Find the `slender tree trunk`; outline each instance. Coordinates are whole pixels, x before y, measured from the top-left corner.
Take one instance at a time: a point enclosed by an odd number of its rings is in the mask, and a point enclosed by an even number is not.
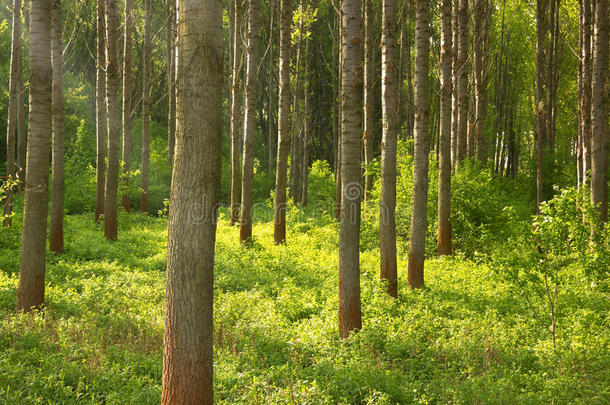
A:
[[[124,29],[123,76],[123,95],[122,127],[123,135],[122,152],[124,183],[124,187],[127,188],[129,181],[129,175],[131,163],[132,142],[131,133],[131,85],[132,81],[131,60],[132,37],[133,25],[133,0],[125,0],[124,19]],[[129,193],[124,193],[122,197],[122,205],[126,212],[130,212],[130,202]]]
[[[232,226],[239,221],[240,183],[240,127],[239,123],[240,111],[240,89],[239,89],[241,65],[241,46],[240,35],[239,12],[239,1],[235,0],[233,7],[234,14],[233,17],[233,58],[232,77],[231,100],[231,117],[230,121],[231,139],[231,171],[230,194],[231,217],[230,222]]]
[[[117,0],[106,0],[106,18],[107,24],[106,28],[107,34],[106,39],[107,50],[106,87],[108,138],[108,168],[106,177],[104,211],[105,237],[110,240],[117,239],[118,221],[118,205],[117,196],[118,192],[121,118],[119,104],[119,60],[118,56],[119,22]]]
[[[52,123],[52,76],[51,53],[51,2],[44,0],[31,0],[30,7],[29,55],[30,85],[29,137],[28,141],[27,166],[21,248],[19,282],[17,294],[17,308],[20,312],[42,307],[44,300],[47,214],[48,188],[49,145]]]
[[[457,62],[458,110],[457,137],[457,154],[456,161],[458,165],[464,160],[467,155],[468,109],[469,102],[468,89],[468,42],[469,30],[468,23],[469,19],[468,10],[468,0],[459,0],[458,19],[458,39],[457,48],[458,56]]]
[[[458,149],[458,123],[459,117],[458,113],[459,107],[459,88],[458,84],[459,78],[459,64],[458,60],[459,46],[459,30],[460,30],[458,17],[459,13],[459,0],[452,0],[452,21],[451,25],[452,29],[452,50],[451,54],[452,58],[452,75],[451,80],[452,80],[451,131],[451,162],[452,172],[456,170],[457,165]]]
[[[19,186],[21,190],[25,187],[26,171],[26,156],[27,142],[26,138],[27,130],[25,120],[26,122],[25,103],[25,90],[23,76],[23,52],[21,34],[18,39],[19,41],[15,55],[17,62],[17,69],[15,77],[17,92],[17,135],[18,139],[17,144],[17,162],[18,166],[17,171],[17,177],[21,183]]]
[[[333,32],[333,67],[332,71],[333,89],[333,102],[332,106],[333,110],[333,117],[332,126],[333,134],[333,166],[336,180],[338,179],[339,167],[338,151],[339,147],[338,143],[339,135],[340,110],[339,103],[339,93],[340,81],[338,73],[339,71],[339,62],[340,22],[338,14],[334,13],[333,23],[334,21]]]
[[[543,190],[543,149],[545,148],[546,138],[545,105],[545,89],[546,83],[544,70],[546,61],[544,52],[544,48],[546,33],[546,16],[547,0],[537,0],[536,4],[537,38],[537,48],[536,69],[537,73],[536,80],[536,106],[535,104],[536,120],[535,151],[536,157],[536,204],[538,212],[540,205],[544,199]]]
[[[168,162],[172,166],[175,147],[176,115],[176,76],[175,53],[175,35],[176,15],[175,4],[176,0],[167,0],[167,11],[168,17],[166,29],[167,62],[168,82]]]
[[[337,221],[341,221],[342,197],[343,184],[342,179],[342,171],[341,167],[342,163],[342,147],[343,125],[344,114],[343,105],[344,94],[343,81],[343,67],[344,57],[343,52],[344,48],[343,35],[343,0],[338,0],[339,5],[338,10],[337,22],[338,28],[338,62],[336,74],[338,83],[338,96],[337,100],[339,121],[338,119],[338,128],[337,151],[336,155],[337,159],[336,170],[335,217]]]
[[[253,182],[254,152],[255,122],[257,95],[257,71],[259,59],[257,49],[257,22],[259,0],[248,0],[248,5],[249,9],[247,63],[246,70],[245,97],[244,132],[243,153],[241,209],[240,232],[240,242],[245,242],[251,239],[252,235]]]
[[[142,116],[142,141],[141,172],[141,184],[142,192],[140,202],[140,211],[148,214],[148,196],[149,176],[150,154],[150,70],[151,48],[151,0],[144,0],[145,12],[145,18],[143,62],[143,69]]]
[[[489,5],[488,0],[476,0],[475,4],[474,43],[474,64],[473,68],[475,78],[474,82],[475,94],[475,113],[474,134],[476,145],[476,154],[478,161],[483,162],[486,158],[486,151],[485,146],[484,131],[487,109],[487,75],[486,58],[487,30],[489,18]]]
[[[104,205],[105,201],[105,182],[106,160],[106,142],[107,130],[106,126],[107,122],[106,113],[106,55],[105,51],[106,47],[106,24],[105,20],[106,6],[106,0],[98,0],[96,4],[97,22],[96,74],[96,197],[95,220],[98,223],[105,211]]]
[[[589,184],[591,166],[591,104],[592,90],[591,86],[592,80],[592,53],[591,45],[592,41],[591,12],[591,2],[596,0],[582,0],[582,43],[582,94],[580,99],[581,113],[580,119],[582,140],[582,184]]]
[[[52,22],[51,49],[53,74],[52,83],[52,187],[50,225],[50,250],[59,253],[64,251],[63,219],[65,184],[64,175],[64,123],[62,61],[62,26],[63,22],[61,8],[61,0],[52,0]]]
[[[608,132],[608,24],[608,0],[595,0],[593,60],[592,83],[592,118],[591,125],[592,129],[591,148],[591,201],[599,209],[601,221],[605,223],[608,218],[608,150],[610,134]]]
[[[363,191],[361,184],[361,165],[362,107],[361,96],[363,82],[361,65],[362,55],[362,35],[361,0],[342,0],[342,13],[342,96],[341,100],[342,108],[341,160],[342,200],[340,231],[339,258],[339,330],[341,338],[347,338],[351,332],[361,329],[360,280],[359,253],[361,202]]]
[[[21,68],[19,59],[21,46],[21,0],[13,0],[12,13],[12,28],[11,51],[10,76],[9,83],[9,98],[7,124],[7,136],[6,140],[7,150],[7,177],[14,178],[16,173],[15,168],[15,145],[17,124],[18,96],[17,77]],[[4,202],[4,215],[7,216],[11,215],[13,210],[13,191],[10,187],[7,191]],[[4,219],[4,225],[11,225],[11,218]]]
[[[372,0],[362,0],[364,4],[364,87],[364,110],[363,108],[364,117],[363,121],[364,127],[363,133],[364,153],[364,162],[366,167],[365,174],[364,203],[366,204],[373,186],[373,178],[368,165],[372,162],[374,138],[374,97],[373,93],[374,71],[374,49],[373,40],[374,20]]]
[[[451,255],[452,251],[451,240],[450,211],[451,181],[451,137],[452,115],[452,12],[452,0],[443,0],[441,4],[441,32],[440,77],[441,84],[440,101],[439,163],[438,204],[438,255]]]
[[[270,5],[270,11],[269,42],[268,73],[268,89],[267,100],[268,106],[267,110],[268,120],[268,140],[267,144],[268,150],[268,171],[270,174],[273,172],[275,163],[275,153],[277,132],[277,128],[275,128],[273,116],[273,100],[274,93],[273,88],[274,66],[274,54],[273,50],[274,36],[274,27],[277,23],[275,19],[277,0],[271,0]]]
[[[300,170],[301,178],[300,187],[301,185],[300,196],[300,201],[303,207],[307,205],[308,177],[309,151],[310,127],[310,115],[309,96],[310,88],[309,65],[310,61],[309,50],[309,45],[310,39],[305,39],[305,56],[304,60],[305,68],[303,83],[304,98],[303,117],[303,133],[302,148],[301,166]]]
[[[222,6],[220,0],[179,0],[177,67],[177,123],[175,156],[170,201],[166,302],[162,389],[161,404],[213,404],[213,301],[214,259],[217,210],[220,194],[222,129],[223,65],[224,57],[222,23]]]
[[[428,136],[429,96],[429,82],[428,78],[429,68],[429,5],[428,0],[419,0],[416,4],[416,37],[415,41],[416,47],[415,72],[415,125],[413,206],[409,248],[408,273],[408,281],[411,288],[422,288],[424,283],[425,237],[427,225],[428,175],[429,162],[428,157],[429,141]]]
[[[280,21],[279,77],[278,106],[278,145],[276,171],[276,180],[274,210],[274,240],[276,244],[284,243],[286,239],[286,208],[287,164],[289,141],[290,88],[290,68],[291,24],[292,15],[291,4],[291,0],[281,0]]]
[[[382,119],[381,176],[380,227],[380,279],[387,281],[387,291],[393,297],[397,297],[397,265],[395,213],[396,209],[396,168],[397,140],[400,124],[400,114],[398,79],[398,53],[396,41],[397,25],[397,9],[396,0],[383,0],[382,8]]]
[[[290,194],[294,204],[300,201],[300,182],[301,178],[300,171],[300,152],[302,141],[301,137],[302,133],[302,128],[299,118],[299,102],[303,97],[301,79],[302,48],[303,38],[303,1],[299,1],[299,12],[301,16],[299,20],[299,34],[297,42],[296,60],[295,65],[296,69],[294,81],[295,82],[293,96],[292,132],[292,137],[290,159]]]

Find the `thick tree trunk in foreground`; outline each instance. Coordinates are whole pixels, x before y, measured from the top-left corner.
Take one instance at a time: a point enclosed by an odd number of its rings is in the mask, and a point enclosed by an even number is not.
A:
[[[396,40],[397,26],[397,9],[396,0],[383,0],[382,8],[382,115],[383,125],[382,130],[381,163],[381,190],[380,213],[380,279],[387,281],[387,291],[392,297],[397,297],[397,264],[395,215],[396,207],[396,168],[397,138],[400,125],[400,114],[398,78],[398,52]]]
[[[609,23],[608,14],[608,0],[595,0],[595,8],[593,58],[592,97],[592,108],[591,169],[591,199],[593,204],[597,206],[600,212],[601,221],[606,222],[608,218],[608,150],[610,134],[608,132],[608,27]]]
[[[19,282],[17,297],[17,310],[28,311],[42,306],[44,301],[45,279],[46,233],[47,222],[49,147],[52,122],[52,76],[51,53],[51,2],[44,0],[31,0],[29,44],[30,87],[29,135],[27,157],[27,174],[25,192]]]
[[[451,179],[451,137],[452,115],[452,54],[452,13],[451,0],[443,0],[441,4],[441,31],[440,76],[441,87],[440,98],[439,166],[438,201],[438,255],[448,255],[452,254],[451,237],[450,213]]]
[[[172,166],[175,147],[176,115],[176,82],[175,47],[175,29],[176,21],[175,0],[167,0],[167,11],[168,17],[166,25],[166,34],[168,85],[168,162]]]
[[[240,127],[239,123],[240,111],[240,90],[239,85],[240,81],[241,61],[241,47],[239,17],[239,1],[235,0],[233,7],[234,14],[233,19],[233,60],[232,77],[231,100],[231,116],[230,121],[231,143],[231,169],[230,192],[230,203],[231,215],[230,222],[232,226],[239,221],[240,183]]]
[[[101,217],[104,213],[105,191],[106,150],[107,122],[106,114],[107,114],[105,97],[106,97],[106,34],[105,16],[106,10],[106,0],[98,0],[96,8],[97,18],[96,78],[96,198],[95,221],[99,222]]]
[[[105,189],[104,214],[105,235],[107,239],[113,240],[117,239],[118,221],[118,205],[117,196],[118,192],[121,118],[119,106],[119,60],[118,56],[119,22],[117,0],[106,0],[107,44],[106,90],[108,133],[108,166]]]
[[[221,165],[223,74],[223,59],[222,7],[220,0],[179,0],[177,78],[177,119],[176,144],[170,204],[163,371],[161,403],[165,405],[213,404],[213,293],[215,241],[217,213],[220,191]]]
[[[143,82],[142,105],[142,144],[141,167],[141,184],[142,192],[140,202],[140,211],[148,214],[148,194],[149,176],[150,154],[150,70],[151,48],[151,0],[144,0],[145,8],[145,24],[143,60]]]
[[[421,288],[424,284],[425,237],[427,225],[428,175],[429,161],[428,157],[429,141],[428,135],[429,95],[429,82],[428,78],[429,68],[429,0],[418,0],[416,7],[416,15],[415,42],[416,46],[415,69],[415,115],[414,176],[413,203],[409,249],[408,272],[408,281],[411,288]]]
[[[286,239],[286,203],[287,163],[289,143],[290,85],[290,57],[291,19],[292,15],[291,10],[291,0],[281,0],[279,66],[278,124],[278,147],[277,154],[274,211],[274,240],[276,244],[284,243]]]
[[[125,0],[124,25],[124,41],[123,64],[123,93],[122,128],[123,134],[122,153],[124,181],[124,186],[127,187],[129,183],[129,174],[131,162],[132,143],[131,134],[131,84],[132,80],[131,61],[132,34],[133,26],[133,0]],[[127,192],[122,197],[122,205],[126,212],[130,212],[130,199]]]
[[[458,105],[457,140],[457,147],[456,164],[461,164],[466,157],[467,153],[467,141],[469,100],[468,91],[468,44],[469,30],[468,23],[469,19],[468,14],[468,0],[459,0],[458,19],[458,39],[457,50],[458,54],[456,66],[458,77],[457,81]]]
[[[64,120],[62,60],[62,23],[61,0],[52,0],[52,26],[51,45],[53,77],[52,82],[52,187],[50,225],[50,250],[54,252],[63,252],[64,248],[63,225],[64,195],[65,191],[64,168]]]
[[[343,0],[341,5],[342,13],[342,88],[341,163],[342,194],[339,254],[339,330],[341,338],[347,338],[352,331],[361,329],[360,280],[359,252],[361,201],[363,190],[361,184],[361,163],[362,109],[361,99],[363,82],[361,63],[362,53],[361,28],[361,0]]]
[[[244,242],[251,239],[252,235],[253,184],[254,150],[255,124],[257,93],[257,71],[259,62],[257,48],[257,26],[258,4],[259,0],[249,0],[249,9],[247,63],[246,70],[245,97],[244,129],[241,204],[240,233],[240,242]]]

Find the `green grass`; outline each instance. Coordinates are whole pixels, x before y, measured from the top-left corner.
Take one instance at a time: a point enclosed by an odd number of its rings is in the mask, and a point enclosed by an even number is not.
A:
[[[378,250],[365,251],[361,255],[363,330],[342,343],[338,337],[337,226],[329,217],[305,215],[290,228],[286,247],[272,244],[272,222],[255,224],[256,241],[244,248],[238,244],[238,229],[229,226],[224,212],[219,223],[216,263],[215,326],[215,395],[218,403],[289,403],[310,404],[333,403],[466,403],[491,404],[568,403],[597,404],[610,403],[610,309],[608,296],[591,288],[577,275],[560,298],[558,348],[553,350],[549,334],[539,326],[522,297],[493,270],[484,265],[457,259],[432,259],[426,262],[426,289],[411,292],[406,286],[406,264],[402,253],[399,261],[400,295],[395,301],[384,294],[378,280]],[[0,232],[0,403],[114,403],[141,404],[160,402],[167,224],[165,219],[121,214],[118,242],[107,242],[89,214],[66,217],[66,254],[48,256],[45,312],[25,315],[15,313],[19,246],[19,214],[13,228]]]

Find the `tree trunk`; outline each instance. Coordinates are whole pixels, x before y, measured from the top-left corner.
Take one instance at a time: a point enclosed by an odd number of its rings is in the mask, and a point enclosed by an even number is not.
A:
[[[231,142],[231,167],[230,198],[231,216],[230,221],[232,227],[239,219],[240,183],[240,127],[239,123],[240,111],[240,91],[241,51],[240,29],[239,18],[239,2],[235,0],[233,7],[234,14],[233,17],[233,58],[232,77],[231,100],[231,116],[230,120]]]
[[[273,114],[274,106],[273,100],[274,93],[273,88],[274,66],[274,54],[273,50],[274,36],[274,27],[277,23],[275,19],[277,4],[277,0],[271,0],[270,5],[270,11],[269,42],[268,73],[267,116],[268,114],[268,140],[267,144],[268,152],[268,171],[270,175],[273,172],[275,163],[275,154],[277,131],[274,124]]]
[[[546,60],[544,52],[544,48],[546,32],[546,17],[545,13],[548,1],[546,0],[537,0],[536,5],[537,41],[537,48],[536,69],[537,73],[536,80],[536,106],[535,104],[536,120],[535,149],[536,159],[536,203],[537,211],[539,211],[540,205],[544,199],[543,190],[543,149],[546,142],[545,102],[545,90],[546,80],[544,71]]]
[[[608,122],[608,28],[608,0],[595,0],[595,9],[592,84],[592,119],[591,124],[592,128],[591,149],[591,201],[599,209],[601,221],[605,223],[608,218],[608,147],[610,135],[607,130]]]
[[[457,155],[456,160],[457,164],[461,164],[465,158],[467,154],[468,108],[469,103],[468,90],[468,44],[469,30],[468,23],[469,19],[468,10],[468,0],[459,0],[458,19],[457,68],[458,80],[457,78],[458,94],[458,112],[457,135]]]
[[[429,82],[428,78],[429,68],[429,5],[428,0],[419,0],[416,5],[416,37],[415,41],[416,47],[415,72],[415,117],[414,174],[413,205],[409,249],[408,272],[408,281],[411,288],[422,288],[424,284],[425,238],[427,224],[428,170],[429,162],[428,157],[429,141],[428,137],[429,93]]]
[[[21,183],[19,186],[21,190],[25,187],[26,171],[26,158],[27,142],[26,137],[27,131],[26,127],[25,98],[25,90],[23,76],[23,52],[21,34],[18,39],[19,41],[15,53],[18,65],[15,78],[17,93],[17,134],[18,138],[17,145],[17,162],[18,166],[17,171],[17,177]]]
[[[107,122],[106,113],[106,55],[105,51],[106,47],[106,24],[105,20],[106,6],[106,0],[98,0],[96,9],[97,17],[97,37],[96,60],[96,196],[95,223],[99,222],[105,211],[104,205],[105,201],[105,182],[106,160],[106,142],[107,130],[106,126]]]
[[[166,28],[167,61],[168,83],[168,162],[172,166],[175,147],[176,115],[176,80],[175,51],[175,31],[176,19],[175,0],[167,0],[167,10],[168,18]]]
[[[459,64],[458,60],[459,46],[459,30],[460,30],[458,17],[459,13],[459,0],[452,0],[452,21],[451,25],[452,29],[452,50],[451,54],[452,58],[452,88],[451,135],[451,164],[452,172],[456,170],[457,165],[458,147],[458,123],[459,117],[458,113],[459,109],[459,88],[458,83],[460,75],[459,74]]]
[[[284,243],[286,239],[286,208],[287,164],[289,141],[290,88],[290,63],[291,29],[292,12],[291,9],[291,0],[281,0],[279,66],[278,117],[278,145],[276,171],[276,180],[274,210],[274,240],[276,244]]]
[[[12,19],[11,59],[10,68],[9,91],[9,98],[7,122],[7,136],[6,140],[7,150],[7,177],[14,178],[16,173],[15,168],[15,145],[17,124],[18,96],[17,78],[21,69],[20,63],[21,35],[21,0],[13,0]],[[11,215],[13,210],[13,189],[9,186],[4,201],[4,215],[7,216]],[[11,218],[4,219],[4,225],[11,225]]]
[[[308,175],[309,153],[310,125],[310,105],[309,96],[310,88],[309,65],[310,58],[309,53],[309,45],[310,39],[305,39],[305,56],[304,60],[305,68],[303,84],[304,96],[303,119],[303,131],[302,148],[301,166],[300,170],[301,178],[300,187],[301,185],[300,196],[300,201],[303,207],[307,205]]]
[[[50,228],[50,250],[60,254],[64,249],[63,225],[64,195],[65,191],[64,168],[64,120],[62,52],[63,48],[62,37],[62,21],[61,0],[52,0],[51,35],[52,81],[52,186]]]
[[[339,330],[341,338],[347,338],[351,332],[361,329],[360,282],[359,252],[361,201],[363,192],[361,184],[361,164],[362,106],[361,98],[363,82],[361,65],[362,51],[361,31],[362,25],[361,0],[343,0],[341,5],[342,13],[342,93],[341,158],[342,198],[339,253]]]
[[[589,182],[591,167],[591,104],[592,90],[591,86],[592,80],[592,53],[591,45],[592,41],[591,12],[591,2],[596,0],[582,0],[582,57],[582,92],[580,100],[581,113],[580,117],[582,146],[582,184],[588,184]]]
[[[474,64],[473,68],[475,78],[474,82],[475,92],[475,111],[474,134],[476,145],[476,157],[482,163],[486,158],[484,131],[487,109],[487,68],[486,64],[487,40],[487,32],[489,17],[489,5],[488,0],[476,0],[475,4],[474,41]]]
[[[141,184],[142,192],[140,202],[140,211],[148,214],[148,196],[149,176],[150,154],[150,70],[151,48],[151,0],[144,0],[145,16],[144,41],[143,48],[143,69],[142,78],[143,82],[142,103],[142,144],[141,167]]]
[[[249,9],[247,61],[246,72],[245,95],[244,132],[243,153],[241,210],[240,231],[240,242],[245,242],[251,239],[252,235],[253,182],[254,152],[255,122],[257,95],[257,71],[259,62],[257,48],[257,36],[258,20],[257,22],[259,0],[248,0],[248,5]]]
[[[224,56],[222,24],[222,8],[220,0],[179,0],[177,67],[177,123],[175,156],[170,201],[168,253],[162,391],[161,404],[213,404],[213,299],[214,259],[217,210],[220,194],[222,129],[223,65]]]
[[[31,21],[29,35],[30,104],[29,119],[29,133],[27,159],[27,166],[21,248],[19,284],[17,294],[17,310],[28,311],[42,306],[44,301],[45,277],[46,238],[48,191],[49,144],[52,124],[52,77],[51,54],[51,2],[43,0],[30,0],[30,15]]]
[[[439,165],[438,204],[438,255],[451,255],[452,251],[451,242],[450,209],[451,183],[451,136],[452,114],[452,11],[451,0],[443,0],[441,4],[441,31],[440,78],[441,85],[440,100]]]
[[[382,117],[381,172],[380,230],[380,278],[387,282],[387,291],[393,297],[397,297],[397,264],[395,215],[396,207],[396,168],[397,140],[400,124],[400,112],[398,78],[398,53],[396,41],[397,25],[397,9],[396,0],[383,0],[382,8]]]
[[[117,0],[106,0],[106,12],[107,30],[106,43],[107,49],[106,88],[108,139],[108,168],[106,177],[104,211],[105,237],[110,240],[117,239],[118,217],[118,203],[117,199],[119,175],[120,129],[121,119],[118,97],[119,89],[119,61],[118,56],[119,22]]]
[[[124,181],[124,187],[127,188],[129,181],[129,174],[131,162],[132,143],[131,132],[131,84],[132,80],[131,59],[132,38],[133,24],[133,0],[125,0],[124,27],[123,77],[123,97],[122,126],[123,136],[122,153]],[[126,191],[122,197],[122,205],[126,212],[130,212],[130,200],[129,195]]]
[[[366,204],[373,186],[373,177],[369,169],[369,165],[372,161],[373,154],[374,122],[374,97],[373,93],[374,71],[374,47],[373,43],[374,17],[373,13],[372,0],[362,0],[364,3],[364,82],[364,107],[363,111],[364,115],[363,124],[364,124],[363,135],[364,150],[365,176],[364,203]]]

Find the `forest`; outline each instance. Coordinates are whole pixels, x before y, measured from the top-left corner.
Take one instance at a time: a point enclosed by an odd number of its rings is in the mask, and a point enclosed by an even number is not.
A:
[[[0,145],[0,404],[610,404],[610,225],[608,221],[609,150],[610,18],[607,0],[39,0],[0,0],[0,126],[7,133]]]

